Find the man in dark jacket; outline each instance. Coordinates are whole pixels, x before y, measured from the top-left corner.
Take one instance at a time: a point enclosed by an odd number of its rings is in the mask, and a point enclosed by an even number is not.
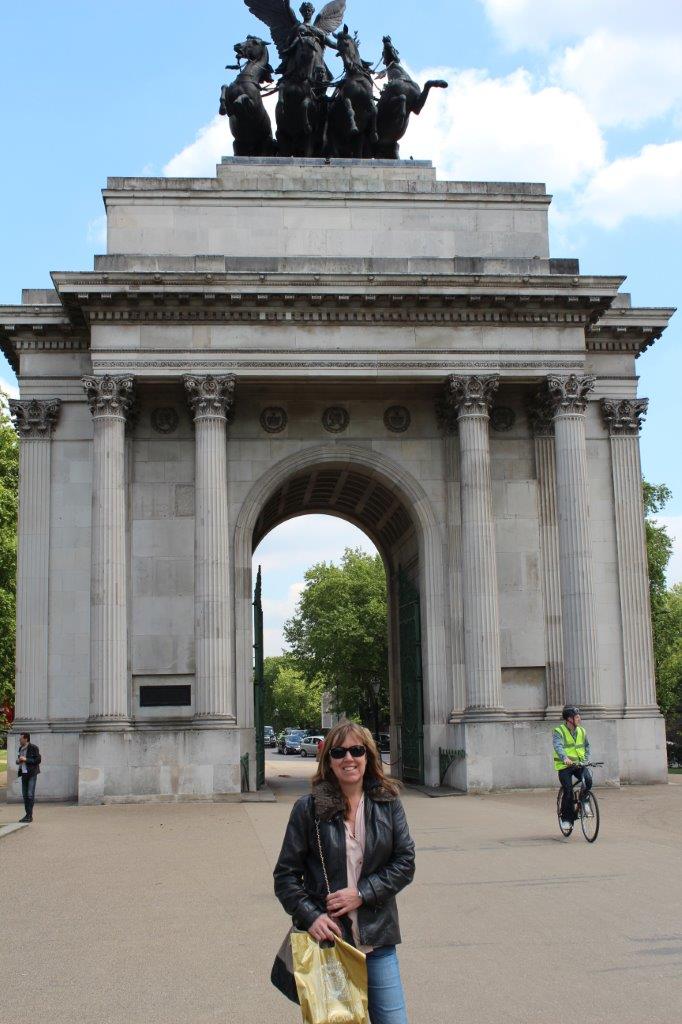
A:
[[[33,809],[37,777],[40,772],[41,757],[38,747],[30,742],[30,733],[21,733],[20,738],[20,744],[16,762],[18,766],[18,775],[21,779],[25,813],[22,823],[30,823],[33,819]]]

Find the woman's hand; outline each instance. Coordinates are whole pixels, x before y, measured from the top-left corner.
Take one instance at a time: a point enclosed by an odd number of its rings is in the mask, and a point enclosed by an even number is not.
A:
[[[335,937],[343,938],[342,932],[338,925],[326,914],[321,914],[313,923],[307,931],[317,942],[328,941],[334,941]]]
[[[329,894],[326,901],[328,914],[333,918],[337,918],[343,916],[360,907],[363,901],[359,894],[358,890],[354,888],[345,888]]]

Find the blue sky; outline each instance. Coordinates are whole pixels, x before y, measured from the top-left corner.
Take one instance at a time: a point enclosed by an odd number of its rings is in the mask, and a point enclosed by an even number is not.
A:
[[[420,6],[412,0],[348,0],[347,22],[360,33],[364,58],[377,60],[382,35],[388,32],[419,79],[431,77],[432,68],[452,83],[448,91],[436,94],[402,146],[404,155],[433,159],[444,178],[544,180],[555,197],[552,216],[552,255],[580,257],[583,273],[626,274],[635,305],[681,305],[682,142],[682,3],[672,0],[438,0]],[[250,33],[267,33],[239,1],[119,0],[113,5],[84,0],[35,0],[29,5],[3,3],[1,15],[0,103],[6,148],[0,171],[0,303],[18,303],[22,287],[49,287],[49,270],[90,269],[94,252],[103,251],[103,210],[100,191],[108,175],[212,174],[216,160],[231,149],[225,121],[216,119],[218,93],[235,43]],[[677,542],[670,580],[682,580],[682,467],[676,435],[682,363],[682,315],[677,316],[663,338],[639,361],[640,393],[652,402],[642,438],[643,471],[652,482],[666,482],[674,494],[664,517]],[[267,598],[288,609],[308,561],[303,543],[300,563],[272,569]],[[348,527],[330,521],[341,543],[323,530],[316,551],[341,551]],[[0,380],[11,390],[16,384],[7,363],[0,361]],[[260,548],[294,544],[294,533],[279,541],[277,531]]]

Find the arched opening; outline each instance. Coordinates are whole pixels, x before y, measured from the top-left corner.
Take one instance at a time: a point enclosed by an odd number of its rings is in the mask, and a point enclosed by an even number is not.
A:
[[[333,458],[327,450],[323,459],[309,457],[306,465],[280,466],[269,485],[259,485],[260,495],[253,494],[248,515],[243,515],[237,529],[237,544],[248,545],[248,559],[263,539],[279,525],[291,519],[313,513],[338,517],[359,527],[373,543],[382,557],[386,574],[388,605],[388,659],[391,753],[395,773],[409,781],[423,783],[425,774],[424,724],[425,706],[424,668],[428,658],[423,637],[423,608],[425,525],[415,513],[415,500],[401,485],[397,466],[392,480],[383,467],[365,463],[377,460],[374,453],[363,453],[364,459]],[[254,580],[249,570],[249,597]],[[425,505],[420,503],[423,521]]]

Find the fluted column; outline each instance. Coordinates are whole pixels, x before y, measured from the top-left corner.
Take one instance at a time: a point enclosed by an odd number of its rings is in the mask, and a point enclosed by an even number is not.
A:
[[[559,539],[557,515],[555,455],[553,417],[547,414],[547,408],[535,405],[528,412],[534,439],[539,508],[540,544],[542,583],[545,623],[546,717],[556,717],[565,703],[563,645],[561,606],[561,590],[559,564]]]
[[[598,657],[588,485],[585,416],[588,396],[594,385],[594,377],[580,377],[573,374],[567,377],[551,376],[547,378],[544,397],[554,418],[556,473],[556,492],[558,521],[562,619],[566,700],[587,711],[599,709],[601,705],[598,675]]]
[[[91,611],[90,633],[91,667],[90,721],[92,725],[114,725],[128,720],[128,674],[125,449],[126,422],[133,406],[133,378],[129,376],[105,377],[85,376],[82,383],[90,405],[94,426],[92,496]]]
[[[231,650],[229,599],[230,595],[227,469],[227,423],[231,419],[234,400],[235,378],[231,375],[223,377],[185,377],[185,385],[195,424],[196,456],[195,484],[196,494],[195,533],[195,634],[196,656],[195,717],[204,720],[233,719],[235,712],[231,681]]]
[[[453,376],[447,379],[440,411],[446,428],[457,431],[459,437],[461,510],[462,590],[464,630],[464,654],[467,696],[466,714],[469,718],[503,713],[502,702],[497,572],[493,513],[489,440],[489,411],[499,384],[498,376]]]
[[[625,714],[635,717],[657,711],[650,603],[639,444],[639,431],[649,403],[647,399],[601,399],[602,413],[610,435],[615,518],[618,556],[619,588],[623,642],[625,681]]]
[[[48,602],[51,469],[51,436],[60,411],[61,400],[10,400],[9,406],[20,440],[19,483],[19,509],[17,565],[16,697],[16,723],[45,723],[48,717]]]

